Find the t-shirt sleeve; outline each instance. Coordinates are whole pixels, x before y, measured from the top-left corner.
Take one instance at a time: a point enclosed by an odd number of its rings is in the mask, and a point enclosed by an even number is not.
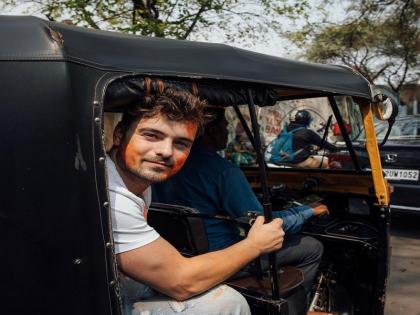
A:
[[[137,200],[123,193],[110,189],[109,193],[110,197],[111,209],[112,207],[111,215],[113,234],[116,254],[122,253],[128,251],[141,247],[150,243],[157,239],[159,235],[152,227],[147,224],[145,217],[145,212],[147,215],[147,208],[144,212],[144,202],[141,200]]]

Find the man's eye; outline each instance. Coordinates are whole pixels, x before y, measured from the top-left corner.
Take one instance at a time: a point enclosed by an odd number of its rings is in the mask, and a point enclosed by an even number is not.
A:
[[[144,133],[143,136],[148,139],[151,140],[158,140],[159,138],[156,134],[148,133]]]
[[[181,150],[185,150],[190,148],[192,146],[190,145],[192,144],[183,142],[179,142],[174,144],[177,149]]]

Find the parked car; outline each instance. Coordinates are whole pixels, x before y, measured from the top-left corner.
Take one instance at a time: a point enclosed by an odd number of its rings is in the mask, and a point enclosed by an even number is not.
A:
[[[389,181],[392,186],[393,193],[391,195],[391,210],[394,212],[405,212],[420,214],[420,148],[420,115],[409,115],[411,116],[398,117],[393,125],[388,138],[385,144],[379,147],[380,151],[381,161],[385,178]],[[369,161],[364,143],[364,133],[361,134],[354,143],[361,167],[364,169],[370,169]],[[329,155],[331,160],[339,161],[344,168],[350,167],[350,157],[346,151]],[[387,133],[388,123],[377,122],[375,126],[378,142],[381,143]]]

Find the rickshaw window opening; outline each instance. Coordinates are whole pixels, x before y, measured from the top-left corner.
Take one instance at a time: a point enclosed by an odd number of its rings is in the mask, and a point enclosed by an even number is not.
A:
[[[254,137],[245,119],[238,106],[239,105],[234,104],[233,107],[246,133],[250,141],[255,152],[257,151],[257,148],[255,142]]]
[[[345,126],[343,119],[339,110],[338,105],[333,95],[331,95],[327,97],[329,101],[335,117],[339,126],[340,130],[345,142],[348,149],[354,165],[356,171],[360,172],[361,168],[358,159],[351,141],[346,129]]]

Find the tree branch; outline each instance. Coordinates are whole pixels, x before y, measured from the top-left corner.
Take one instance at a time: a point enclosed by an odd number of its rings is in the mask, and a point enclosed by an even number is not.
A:
[[[376,72],[372,77],[372,81],[376,80],[377,78],[383,74],[386,70],[387,69],[391,66],[389,63],[386,63],[385,65],[378,70]]]
[[[197,23],[202,13],[205,12],[209,4],[210,0],[208,0],[203,4],[196,14],[194,19],[190,26],[189,26],[187,30],[181,38],[182,39],[187,39],[190,34],[193,30]]]
[[[165,18],[165,23],[169,23],[168,22],[169,17],[171,17],[176,7],[178,6],[179,0],[176,0],[176,1],[173,5],[170,11],[167,15],[166,20]]]

